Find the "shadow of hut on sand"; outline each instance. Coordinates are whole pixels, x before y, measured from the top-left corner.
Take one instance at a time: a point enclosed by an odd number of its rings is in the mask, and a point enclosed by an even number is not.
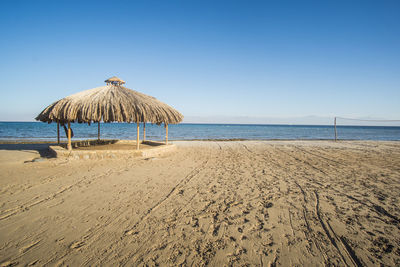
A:
[[[26,152],[37,151],[42,158],[54,158],[55,156],[50,152],[49,147],[49,146],[53,145],[57,145],[57,143],[48,143],[44,144],[0,144],[0,150],[4,150],[17,151]]]

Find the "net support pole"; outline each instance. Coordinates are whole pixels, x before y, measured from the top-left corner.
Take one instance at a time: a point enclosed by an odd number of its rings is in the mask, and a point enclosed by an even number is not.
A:
[[[166,132],[166,137],[165,142],[167,146],[168,144],[168,124],[165,124]]]
[[[100,141],[100,120],[98,123],[98,141]]]
[[[146,124],[144,121],[143,128],[143,142],[145,142],[146,138]]]
[[[337,140],[337,135],[336,120],[336,116],[334,119],[334,125],[335,139],[335,143]]]
[[[60,131],[59,122],[57,122],[57,144],[60,144]]]
[[[139,121],[137,124],[137,140],[135,141],[137,141],[136,145],[136,149],[139,150],[139,139],[140,135],[139,137],[140,132]]]
[[[68,135],[67,133],[68,137],[68,143],[67,147],[70,152],[72,150],[71,141],[71,132],[70,121],[68,121]]]

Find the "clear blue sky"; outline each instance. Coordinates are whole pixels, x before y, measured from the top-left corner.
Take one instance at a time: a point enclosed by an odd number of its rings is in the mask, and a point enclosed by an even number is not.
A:
[[[31,120],[46,106],[59,99],[79,91],[104,85],[105,78],[116,75],[127,81],[127,87],[154,96],[176,108],[186,116],[237,116],[260,117],[331,116],[370,117],[400,120],[400,1],[327,1],[191,1],[0,1],[0,28],[1,32],[0,53],[0,120]]]

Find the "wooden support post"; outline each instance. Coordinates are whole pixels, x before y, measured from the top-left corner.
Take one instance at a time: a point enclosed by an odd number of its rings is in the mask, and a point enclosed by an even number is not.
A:
[[[337,140],[337,134],[336,121],[336,116],[334,119],[334,124],[335,138],[335,143]]]
[[[139,139],[140,135],[139,137],[140,132],[139,121],[137,124],[137,142],[136,149],[139,150],[139,142],[140,140]]]
[[[145,142],[146,138],[146,124],[144,121],[143,130],[143,142]]]
[[[100,120],[98,123],[98,141],[100,141]]]
[[[57,144],[60,144],[60,133],[59,122],[57,122]]]
[[[168,145],[168,124],[165,124],[166,132],[166,145]]]
[[[71,130],[70,123],[68,120],[68,144],[67,146],[68,150],[72,150],[71,141]]]

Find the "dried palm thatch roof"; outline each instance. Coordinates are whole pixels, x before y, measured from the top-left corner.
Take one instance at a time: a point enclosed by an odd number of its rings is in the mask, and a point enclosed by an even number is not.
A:
[[[108,85],[80,92],[64,98],[52,104],[44,109],[36,118],[36,120],[50,123],[53,122],[59,122],[64,123],[69,121],[72,122],[87,123],[103,121],[106,122],[149,122],[159,124],[163,123],[168,124],[175,124],[182,121],[183,115],[173,108],[151,96],[123,87],[120,84],[108,83]]]
[[[125,84],[125,83],[126,82],[121,79],[115,76],[114,76],[104,81],[108,84],[110,83],[112,84],[116,84],[120,85]]]

